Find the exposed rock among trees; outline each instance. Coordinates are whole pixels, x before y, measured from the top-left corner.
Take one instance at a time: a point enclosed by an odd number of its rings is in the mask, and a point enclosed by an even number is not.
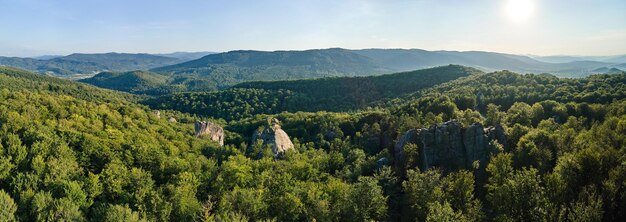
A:
[[[384,166],[388,166],[389,164],[389,160],[387,158],[383,157],[378,160],[377,159],[376,166],[376,170],[381,170]]]
[[[271,145],[273,153],[276,156],[289,150],[294,149],[294,146],[292,142],[286,132],[281,129],[280,123],[277,119],[269,117],[266,125],[260,132],[259,130],[255,131],[252,137],[252,143],[250,144],[255,144],[257,140],[262,140],[264,145]]]
[[[156,110],[158,111],[154,111],[155,116],[160,119],[161,118],[160,111]]]
[[[195,136],[198,137],[207,137],[214,141],[218,142],[222,147],[224,144],[224,131],[222,127],[217,124],[211,122],[203,121],[196,121],[194,125],[195,132]]]
[[[458,121],[454,120],[428,128],[409,130],[400,137],[393,150],[396,163],[403,163],[407,157],[405,156],[404,147],[410,143],[417,145],[419,158],[417,162],[421,170],[426,170],[433,167],[439,167],[447,169],[474,168],[476,163],[481,168],[485,167],[488,161],[490,154],[498,150],[492,142],[494,140],[506,147],[506,138],[503,127],[497,125],[486,129],[479,123],[475,123],[464,129]]]
[[[176,123],[177,122],[176,118],[172,117],[170,117],[169,116],[168,121],[172,123]]]

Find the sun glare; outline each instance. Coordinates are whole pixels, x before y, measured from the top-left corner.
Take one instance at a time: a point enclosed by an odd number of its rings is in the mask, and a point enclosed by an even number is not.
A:
[[[506,12],[509,17],[514,21],[517,22],[522,22],[528,19],[532,14],[534,10],[533,0],[507,0],[506,7]]]

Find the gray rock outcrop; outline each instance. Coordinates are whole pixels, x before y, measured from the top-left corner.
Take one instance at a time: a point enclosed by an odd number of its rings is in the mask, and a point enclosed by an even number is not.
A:
[[[214,141],[218,142],[222,147],[224,144],[224,131],[222,127],[214,123],[205,121],[196,121],[194,125],[195,132],[195,136],[198,137],[207,137]]]
[[[484,168],[491,154],[498,151],[492,143],[494,140],[503,145],[506,145],[506,136],[503,128],[499,125],[485,129],[480,123],[475,123],[464,129],[458,121],[453,120],[429,128],[417,129],[411,129],[401,136],[395,146],[393,152],[396,163],[403,163],[406,158],[404,151],[404,147],[410,143],[417,145],[418,149],[418,164],[421,170],[426,170],[433,167],[440,167],[446,169],[472,168],[474,167],[477,160],[480,168]]]
[[[387,158],[383,157],[378,160],[377,159],[376,166],[376,170],[381,170],[384,166],[388,166],[389,164],[389,160]]]
[[[294,149],[294,145],[285,131],[281,129],[280,122],[276,119],[270,117],[266,126],[261,130],[255,131],[252,137],[252,143],[250,144],[255,144],[257,140],[262,140],[264,145],[271,145],[273,153],[276,156],[289,150]]]
[[[168,121],[172,123],[176,123],[177,122],[176,118],[172,117],[170,117],[169,116]]]

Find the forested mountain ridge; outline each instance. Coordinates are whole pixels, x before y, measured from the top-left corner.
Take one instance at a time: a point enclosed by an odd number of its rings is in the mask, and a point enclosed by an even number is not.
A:
[[[154,108],[159,109],[174,109],[185,112],[230,120],[249,117],[255,114],[272,114],[287,111],[293,112],[302,111],[353,111],[365,108],[372,103],[387,99],[395,98],[405,94],[415,92],[442,83],[462,77],[473,75],[482,74],[479,70],[467,67],[450,65],[435,68],[376,76],[360,77],[339,77],[303,80],[252,82],[241,83],[229,89],[215,92],[199,93],[187,93],[167,95],[143,102]]]
[[[363,49],[361,50],[353,50],[353,52],[369,57],[384,67],[390,68],[396,70],[419,69],[450,64],[454,64],[473,67],[489,72],[503,70],[509,70],[523,74],[530,73],[550,73],[562,77],[582,77],[591,74],[598,74],[594,69],[605,68],[621,68],[618,60],[597,61],[593,60],[581,60],[558,62],[546,62],[526,56],[493,52],[477,51],[430,51],[418,49]]]
[[[329,49],[319,49],[300,51],[271,51],[273,52],[245,50],[233,51],[208,55],[196,60],[170,66],[154,69],[154,71],[161,72],[182,72],[177,70],[184,69],[205,68],[211,65],[230,65],[242,68],[263,67],[277,66],[282,67],[301,68],[304,70],[310,70],[313,75],[307,77],[314,77],[335,76],[340,75],[345,76],[368,75],[377,74],[371,72],[380,71],[387,71],[371,61],[369,58],[352,53],[347,50],[335,48]]]
[[[177,58],[173,58],[161,56],[146,54],[114,53],[90,54],[81,54],[78,53],[70,55],[43,60],[29,58],[7,57],[0,57],[0,65],[10,66],[28,70],[39,73],[67,77],[71,77],[78,74],[94,74],[103,71],[119,71],[145,70],[166,65],[178,63],[184,61]]]
[[[484,111],[489,103],[498,104],[507,109],[516,102],[534,103],[545,100],[554,100],[560,102],[599,103],[608,103],[626,98],[626,72],[621,72],[610,74],[593,75],[583,78],[561,78],[548,74],[532,74],[520,75],[506,70],[489,73],[464,77],[429,88],[425,90],[390,101],[382,106],[392,106],[402,104],[409,104],[417,98],[444,95],[452,99],[461,109],[478,109]]]
[[[168,77],[145,71],[132,71],[130,72],[125,72],[121,73],[113,72],[102,72],[90,78],[82,79],[78,81],[86,83],[99,87],[104,88],[137,94],[141,94],[156,95],[169,93],[173,91],[177,91],[176,86],[167,84]]]
[[[272,80],[288,80],[325,77],[340,76],[363,76],[380,74],[392,71],[381,67],[368,58],[342,49],[323,49],[321,50],[289,51],[276,51],[272,52],[256,51],[233,51],[208,55],[199,59],[179,64],[153,69],[151,71],[178,78],[193,78],[214,83],[216,89],[222,89],[245,81]]]
[[[139,101],[142,97],[136,95],[110,90],[99,88],[91,85],[63,79],[42,75],[15,68],[7,67],[0,67],[0,77],[3,81],[0,81],[0,88],[13,91],[26,90],[34,92],[39,92],[41,91],[57,95],[64,95],[99,103],[112,102],[129,103]]]
[[[164,75],[148,71],[132,71],[128,72],[102,72],[91,77],[78,80],[78,81],[94,85],[99,87],[127,92],[140,95],[159,96],[175,93],[186,92],[204,92],[217,90],[219,88],[216,82],[206,78],[191,76]]]
[[[311,78],[334,76],[360,76],[413,70],[453,64],[473,67],[486,71],[509,70],[522,73],[551,73],[561,76],[579,77],[594,74],[594,70],[601,68],[620,68],[619,64],[615,62],[585,61],[571,61],[560,63],[552,63],[539,61],[527,56],[491,52],[475,51],[430,51],[418,49],[367,49],[353,50],[338,48],[298,51],[233,51],[209,55],[196,60],[170,66],[153,69],[155,72],[180,75],[206,76],[210,78],[219,78],[212,81],[228,80],[230,84],[244,81],[257,80],[277,80]]]

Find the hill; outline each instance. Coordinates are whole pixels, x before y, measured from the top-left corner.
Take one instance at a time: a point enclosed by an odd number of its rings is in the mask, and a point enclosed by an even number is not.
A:
[[[45,92],[56,95],[64,95],[90,101],[102,103],[109,102],[127,103],[140,100],[141,97],[131,94],[104,89],[82,83],[43,75],[34,73],[28,71],[10,67],[0,67],[0,88],[1,88],[13,91],[19,91],[23,90],[37,92]]]
[[[53,62],[57,61],[60,62],[70,61],[74,62],[91,63],[97,64],[102,66],[103,70],[120,71],[145,70],[156,67],[180,62],[181,60],[174,58],[162,56],[140,53],[142,54],[118,53],[86,54],[77,54],[79,53],[66,56],[50,60]]]
[[[484,71],[489,71],[508,70],[521,73],[551,73],[563,77],[576,77],[594,74],[593,69],[611,65],[613,63],[598,61],[568,61],[559,63],[543,62],[527,56],[491,52],[475,51],[430,51],[418,49],[364,49],[362,50],[353,50],[353,52],[369,57],[384,67],[396,70],[417,69],[450,64],[456,64],[478,68]]]
[[[145,103],[156,109],[172,109],[194,114],[207,115],[217,118],[223,118],[229,120],[249,117],[255,114],[271,114],[286,111],[294,112],[299,111],[346,111],[362,109],[377,101],[393,98],[462,77],[483,73],[473,68],[451,65],[447,66],[408,72],[366,77],[339,77],[303,80],[255,82],[240,83],[229,89],[216,92],[200,93],[188,93],[168,95],[145,101]]]
[[[388,101],[380,106],[385,107],[399,107],[400,113],[409,110],[421,110],[424,101],[443,96],[455,103],[459,109],[473,109],[485,112],[488,104],[495,104],[507,110],[517,102],[522,102],[530,104],[542,101],[551,100],[564,103],[570,102],[607,104],[617,100],[626,99],[626,72],[620,72],[609,74],[593,75],[582,78],[560,78],[547,74],[536,75],[532,74],[522,75],[508,71],[500,71],[490,73],[465,77],[444,83],[412,94]]]
[[[152,95],[167,94],[174,90],[175,86],[167,84],[167,77],[146,71],[133,71],[129,72],[118,73],[114,72],[102,72],[90,78],[82,79],[78,81],[90,84],[100,87],[137,94],[145,94]]]
[[[78,81],[94,85],[99,87],[137,94],[141,95],[158,96],[180,92],[198,92],[215,90],[218,88],[215,82],[210,81],[204,78],[192,76],[167,76],[152,72],[146,71],[131,71],[129,72],[102,72],[92,77],[81,79]]]
[[[156,67],[178,63],[184,61],[179,59],[161,56],[146,54],[112,53],[105,53],[101,54],[73,54],[66,56],[47,59],[17,58],[19,57],[0,57],[0,65],[10,66],[24,69],[44,74],[68,77],[79,74],[94,74],[103,71],[116,71],[120,72],[136,70],[145,70]]]
[[[381,74],[390,70],[381,67],[369,58],[355,54],[343,49],[324,49],[322,50],[288,51],[265,52],[261,51],[234,51],[208,55],[199,59],[179,64],[153,69],[152,71],[168,75],[183,76],[192,76],[207,79],[216,83],[219,88],[224,88],[244,81],[263,80],[281,80],[313,78],[336,76],[361,76]]]
[[[218,52],[212,52],[204,51],[202,52],[181,52],[165,53],[153,54],[155,55],[173,58],[177,58],[182,60],[184,61],[188,61],[198,59],[207,55],[214,54]]]

